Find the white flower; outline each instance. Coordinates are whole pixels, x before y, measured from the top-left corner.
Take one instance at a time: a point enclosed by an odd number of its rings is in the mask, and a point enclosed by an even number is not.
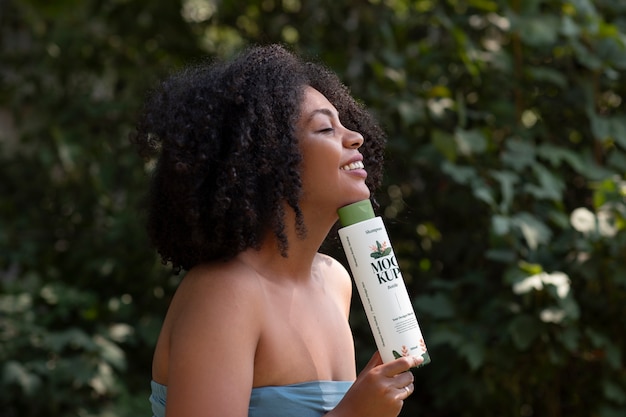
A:
[[[586,208],[581,207],[576,209],[571,213],[570,217],[570,221],[574,229],[582,233],[587,234],[596,230],[596,218],[595,214]]]
[[[523,294],[529,292],[533,289],[540,291],[543,287],[543,283],[540,276],[541,274],[530,276],[523,280],[513,285],[513,292],[517,294]]]
[[[569,278],[565,273],[561,272],[554,272],[551,274],[544,274],[542,280],[544,284],[551,284],[555,286],[557,290],[557,294],[561,299],[565,298],[568,294],[570,290],[570,282]]]
[[[549,323],[560,323],[564,319],[566,315],[565,311],[561,309],[552,308],[548,308],[541,311],[540,315],[540,319],[544,322]]]
[[[552,285],[556,287],[558,297],[562,299],[568,295],[570,290],[570,282],[569,278],[565,273],[556,271],[551,274],[544,272],[528,277],[513,285],[513,292],[517,294],[524,294],[534,289],[535,290],[539,291],[543,289],[545,285]]]
[[[597,214],[598,228],[600,235],[607,237],[612,237],[616,235],[618,231],[615,220],[615,216],[609,207],[604,206],[600,208]]]

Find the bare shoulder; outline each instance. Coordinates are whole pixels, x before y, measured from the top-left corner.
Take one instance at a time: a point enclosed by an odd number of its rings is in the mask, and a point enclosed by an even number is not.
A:
[[[352,283],[350,275],[344,266],[337,260],[329,255],[318,253],[315,260],[315,266],[322,274],[325,278],[326,283],[334,289],[341,299],[343,304],[349,308],[352,292]]]
[[[322,268],[326,268],[330,271],[337,274],[344,275],[344,277],[348,277],[348,273],[344,266],[340,262],[334,258],[326,254],[321,253],[317,253],[315,260],[315,264]]]
[[[168,314],[173,322],[186,321],[195,317],[201,318],[204,323],[211,317],[219,317],[222,319],[211,324],[216,325],[229,322],[234,319],[255,316],[254,311],[258,304],[258,290],[259,284],[256,275],[235,260],[226,262],[216,262],[195,267],[186,274],[178,288]]]
[[[251,270],[235,260],[221,262],[215,262],[208,264],[197,266],[190,270],[183,279],[177,291],[177,296],[183,297],[200,298],[204,301],[208,298],[218,300],[225,296],[233,295],[244,296],[253,294],[258,287],[258,280],[256,275]]]
[[[253,351],[253,347],[260,328],[259,322],[257,289],[258,285],[256,277],[240,264],[234,261],[210,263],[195,267],[188,272],[181,281],[168,310],[158,341],[153,364],[153,372],[155,377],[165,382],[170,379],[172,355],[195,355],[201,352],[209,353],[209,348],[214,349],[227,348],[226,344],[236,343]],[[219,346],[223,341],[226,346]]]
[[[259,304],[256,297],[258,284],[256,277],[247,269],[235,261],[213,263],[196,267],[189,271],[181,282],[168,311],[155,352],[153,364],[153,375],[156,381],[168,385],[167,414],[180,415],[198,415],[209,409],[215,409],[218,415],[245,415],[247,408],[247,392],[252,386],[255,352],[260,332],[262,318],[259,312]],[[222,381],[217,388],[208,391],[201,388],[216,385],[214,381]],[[224,387],[242,387],[236,392]]]

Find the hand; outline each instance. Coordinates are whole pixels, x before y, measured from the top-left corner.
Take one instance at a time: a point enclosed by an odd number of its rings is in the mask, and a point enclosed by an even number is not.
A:
[[[326,416],[331,417],[396,417],[400,412],[404,402],[414,391],[414,376],[409,370],[424,361],[422,357],[403,357],[383,365],[379,352],[376,352],[372,357],[337,407]]]

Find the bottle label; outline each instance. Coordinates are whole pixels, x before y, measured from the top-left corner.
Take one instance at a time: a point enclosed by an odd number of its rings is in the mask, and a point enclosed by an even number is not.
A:
[[[427,350],[395,255],[381,219],[377,217],[339,229],[339,235],[371,328],[383,361],[388,362],[401,356],[424,356],[424,364],[429,362]]]

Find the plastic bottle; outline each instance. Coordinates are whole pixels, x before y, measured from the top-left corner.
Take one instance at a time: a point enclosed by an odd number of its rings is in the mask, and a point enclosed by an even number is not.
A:
[[[375,217],[371,202],[366,199],[338,209],[338,214],[342,227],[338,232],[354,279],[380,354],[384,364],[402,356],[422,356],[424,360],[421,367],[431,361],[425,345],[421,331],[385,227],[380,217]]]

